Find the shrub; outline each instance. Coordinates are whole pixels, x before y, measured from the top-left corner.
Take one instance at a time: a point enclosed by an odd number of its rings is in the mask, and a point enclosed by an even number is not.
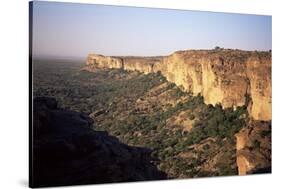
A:
[[[178,88],[175,88],[173,92],[173,96],[176,98],[180,98],[182,96],[186,94],[181,90],[181,89],[177,87]]]
[[[189,117],[190,120],[194,120],[195,119],[195,115],[194,114],[190,114]]]
[[[253,143],[253,148],[255,149],[259,149],[260,147],[260,141],[256,140],[254,140]]]
[[[210,149],[210,145],[208,144],[207,144],[203,146],[203,150],[209,150]]]
[[[213,49],[217,50],[224,49],[218,46],[215,46],[215,48]]]
[[[263,130],[260,134],[262,138],[264,138],[268,136],[271,136],[271,131],[269,130]]]

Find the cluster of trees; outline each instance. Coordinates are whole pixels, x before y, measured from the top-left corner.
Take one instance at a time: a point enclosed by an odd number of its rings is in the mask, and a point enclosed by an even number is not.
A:
[[[112,133],[118,133],[118,137],[127,144],[144,146],[153,149],[155,158],[159,158],[161,163],[160,167],[166,172],[172,172],[174,176],[184,175],[187,177],[192,177],[198,174],[199,175],[203,176],[203,173],[197,170],[190,171],[190,167],[198,167],[203,163],[199,159],[190,165],[190,159],[182,159],[177,156],[182,152],[186,152],[191,145],[198,144],[203,140],[209,138],[209,137],[216,138],[218,144],[222,150],[229,154],[226,159],[222,160],[221,165],[216,173],[204,173],[208,175],[220,175],[224,174],[229,175],[237,174],[237,169],[232,167],[235,163],[235,159],[233,159],[235,152],[234,134],[240,130],[245,124],[245,119],[240,118],[247,114],[246,107],[239,107],[235,111],[231,109],[223,110],[220,104],[214,107],[210,105],[205,105],[202,96],[190,97],[190,100],[184,103],[178,103],[175,107],[170,107],[167,111],[161,112],[157,112],[153,115],[149,116],[130,115],[128,119],[118,122],[110,123],[103,128]],[[166,127],[166,120],[172,116],[182,111],[195,110],[195,107],[201,107],[201,109],[197,111],[192,111],[189,117],[191,119],[196,119],[193,129],[189,132],[183,132],[180,127],[172,130]],[[209,153],[211,146],[206,145],[201,155],[211,158]],[[231,144],[232,148],[227,150],[223,140]],[[141,133],[141,135],[134,135],[134,133]],[[189,166],[184,166],[186,162]]]

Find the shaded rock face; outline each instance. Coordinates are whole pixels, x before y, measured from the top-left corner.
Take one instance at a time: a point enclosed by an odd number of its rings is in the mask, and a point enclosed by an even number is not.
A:
[[[251,121],[247,127],[243,128],[240,132],[236,134],[237,163],[239,174],[240,175],[252,174],[257,173],[271,173],[271,126],[269,122]]]
[[[205,104],[220,104],[225,108],[247,105],[250,116],[256,120],[271,120],[271,52],[255,52],[236,50],[191,50],[189,51],[177,51],[169,56],[163,57],[106,57],[98,55],[90,54],[87,61],[87,66],[92,69],[101,68],[116,68],[144,72],[142,73],[161,72],[169,81],[174,83],[178,86],[182,86],[185,91],[193,93],[194,96],[201,94],[204,98]]]
[[[32,152],[33,150],[33,157],[31,187],[38,187],[66,185],[102,183],[118,182],[141,181],[148,180],[165,179],[166,175],[162,172],[158,171],[150,156],[150,150],[145,148],[133,147],[120,143],[117,138],[110,136],[105,132],[92,130],[93,120],[84,114],[57,108],[57,101],[53,98],[41,97],[34,99],[34,107],[33,132],[34,134]]]

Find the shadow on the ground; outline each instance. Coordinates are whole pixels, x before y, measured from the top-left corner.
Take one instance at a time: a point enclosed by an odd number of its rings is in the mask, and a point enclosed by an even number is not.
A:
[[[32,171],[33,178],[30,178],[30,187],[37,187],[86,184],[102,183],[123,182],[139,181],[158,180],[166,178],[166,174],[158,170],[151,156],[151,149],[129,146],[119,142],[117,138],[108,135],[106,132],[92,130],[93,120],[86,115],[81,113],[60,109],[57,106],[57,102],[54,98],[42,97],[34,98],[33,121],[33,129],[34,137],[32,149],[33,151],[33,168],[29,171]]]

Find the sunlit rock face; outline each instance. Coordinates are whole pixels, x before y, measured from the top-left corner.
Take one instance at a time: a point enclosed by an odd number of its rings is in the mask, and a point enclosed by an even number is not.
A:
[[[204,103],[214,105],[221,104],[223,108],[242,106],[247,105],[250,116],[255,120],[271,120],[271,52],[258,52],[223,49],[218,50],[198,50],[178,51],[168,56],[162,57],[108,57],[100,55],[90,54],[87,60],[87,65],[96,68],[120,68],[125,70],[138,71],[145,73],[160,72],[166,77],[168,81],[172,82],[181,87],[182,89],[195,95],[201,94],[204,98]]]
[[[108,68],[115,68],[119,69],[123,67],[123,60],[120,58],[111,57],[107,56],[93,54],[89,54],[87,58],[86,65],[89,65],[95,68],[101,68],[99,69]]]
[[[265,54],[262,56],[253,56],[248,59],[247,64],[247,75],[249,79],[250,83],[250,91],[252,102],[252,106],[248,108],[252,117],[258,120],[271,120],[272,114],[272,110],[271,108],[272,104],[271,100],[272,98],[272,94],[271,71],[271,54]]]
[[[154,72],[153,71],[153,66],[158,63],[162,62],[162,58],[152,57],[125,57],[123,58],[124,68],[126,70],[135,71],[139,71],[145,73],[145,74]]]
[[[185,91],[190,92],[196,95],[202,92],[202,66],[199,59],[193,58],[181,52],[177,52],[167,57],[163,58],[163,62],[159,65],[155,66],[156,67],[154,70],[155,72],[159,71],[166,77],[168,81],[175,83],[178,86],[182,86],[182,87]]]

